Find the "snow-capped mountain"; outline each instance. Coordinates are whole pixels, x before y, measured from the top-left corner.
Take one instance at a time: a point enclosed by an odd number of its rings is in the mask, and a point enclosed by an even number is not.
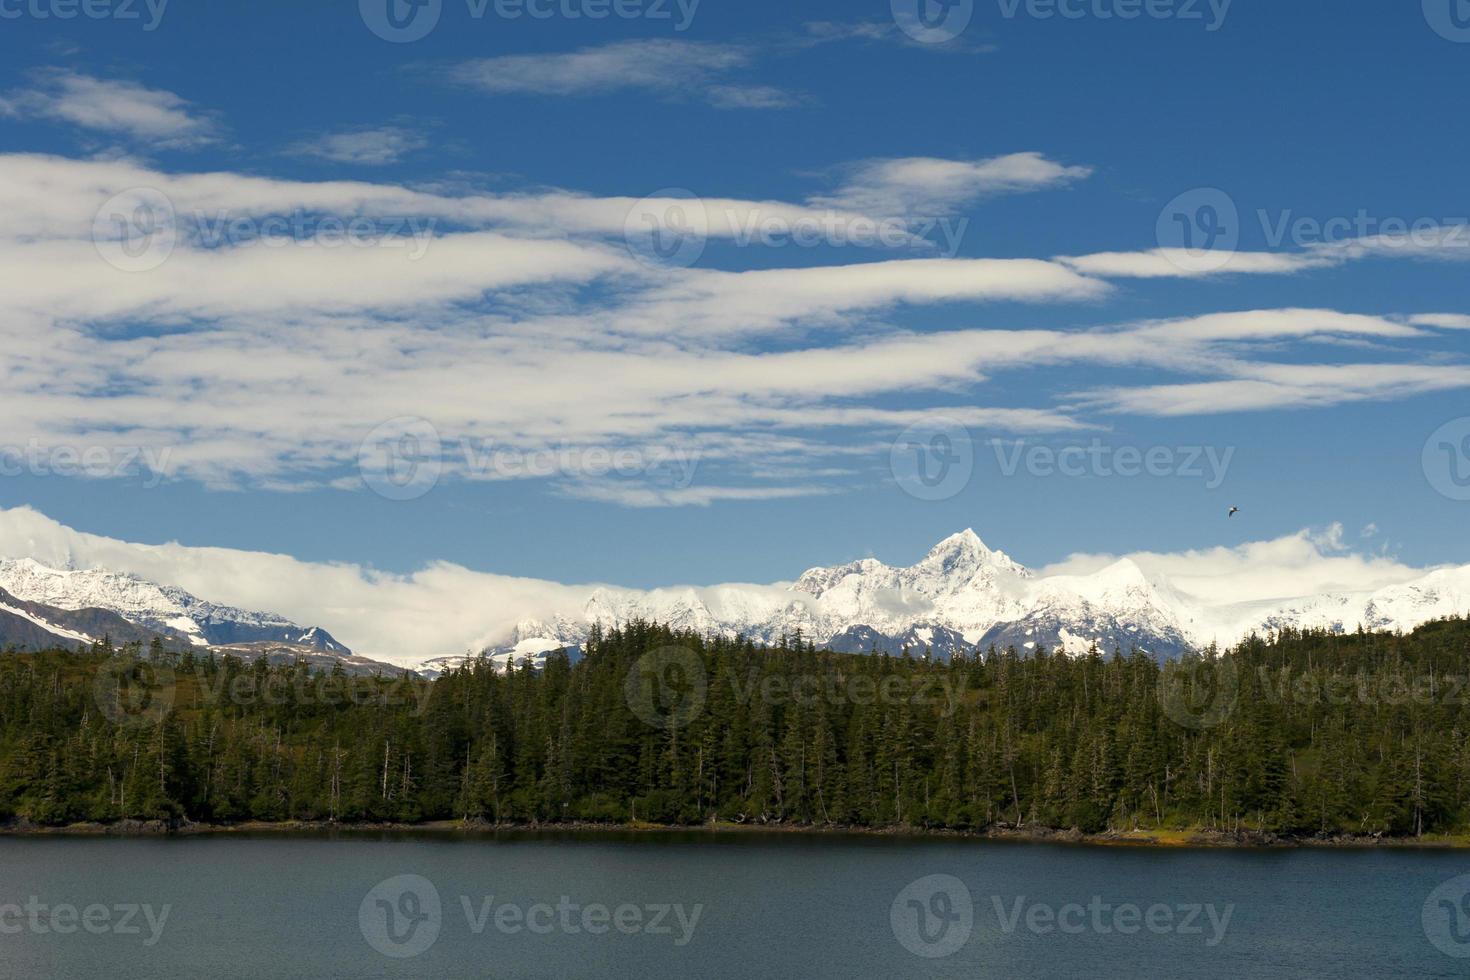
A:
[[[0,647],[34,648],[58,645],[74,645],[89,644],[100,637],[108,636],[118,643],[137,642],[146,643],[155,636],[152,632],[128,622],[112,613],[98,609],[65,610],[18,598],[0,589]]]
[[[641,618],[707,634],[746,636],[761,644],[797,636],[839,651],[926,654],[943,660],[995,644],[1026,650],[1042,645],[1080,651],[1096,640],[1103,649],[1140,647],[1161,656],[1175,656],[1189,645],[1169,611],[1178,600],[1155,588],[1131,562],[1079,580],[1042,579],[1004,553],[987,547],[972,529],[943,539],[916,565],[896,568],[870,558],[832,567],[810,568],[793,583],[769,586],[743,585],[639,591],[598,588],[590,593],[580,616],[524,620],[504,642],[486,651],[490,657],[520,661],[541,651],[582,645],[593,622],[608,628]]]
[[[1148,555],[1110,562],[1073,560],[1083,574],[1037,574],[966,530],[942,540],[915,564],[900,568],[872,558],[808,570],[791,582],[640,590],[603,586],[534,590],[514,628],[495,627],[466,640],[471,651],[413,662],[429,676],[482,656],[498,666],[543,663],[548,652],[565,649],[573,659],[580,657],[593,623],[608,629],[636,620],[655,621],[679,629],[770,644],[789,636],[844,652],[926,655],[941,659],[1012,647],[1025,654],[1042,647],[1078,655],[1094,645],[1106,653],[1136,648],[1164,660],[1215,643],[1226,648],[1248,635],[1287,628],[1409,630],[1431,619],[1470,614],[1470,566],[1413,573],[1369,591],[1331,591],[1274,598],[1220,595],[1207,578],[1192,578],[1194,593],[1176,585]],[[350,652],[322,628],[300,626],[279,616],[222,606],[136,576],[101,570],[55,569],[28,559],[0,560],[0,644],[45,642],[76,636],[125,638],[127,628],[193,644],[290,657],[293,650],[351,662]]]
[[[261,643],[285,644],[345,657],[352,653],[320,627],[303,627],[275,614],[250,611],[208,602],[178,588],[156,584],[136,576],[100,569],[55,569],[29,558],[0,560],[0,589],[21,602],[37,604],[65,612],[103,611],[141,630],[201,647]],[[114,621],[87,632],[88,636],[112,635],[116,641],[122,638],[102,626],[117,627]]]
[[[1126,557],[1089,574],[1039,576],[1001,551],[989,549],[973,530],[965,530],[938,543],[923,559],[910,567],[894,567],[872,558],[807,570],[795,582],[773,585],[731,585],[638,591],[601,587],[591,590],[579,614],[527,619],[485,653],[497,662],[537,662],[547,650],[581,647],[593,622],[608,628],[639,619],[666,623],[674,628],[770,643],[795,635],[838,651],[925,654],[941,659],[1012,646],[1024,654],[1040,646],[1077,655],[1095,644],[1104,652],[1140,650],[1165,660],[1214,643],[1227,647],[1248,635],[1291,627],[1351,631],[1359,628],[1409,630],[1431,619],[1470,614],[1470,567],[1434,571],[1418,580],[1365,593],[1334,593],[1223,605],[1218,597],[1189,595]],[[443,669],[465,659],[450,657],[435,665]]]

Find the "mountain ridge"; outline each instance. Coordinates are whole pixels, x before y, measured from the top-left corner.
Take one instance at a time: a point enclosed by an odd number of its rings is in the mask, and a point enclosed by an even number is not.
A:
[[[1103,652],[1141,650],[1161,660],[1213,645],[1230,646],[1248,636],[1295,626],[1348,633],[1358,628],[1411,630],[1429,620],[1470,613],[1470,567],[1433,569],[1418,580],[1365,591],[1344,591],[1218,606],[1182,591],[1164,576],[1147,572],[1134,558],[1122,557],[1090,573],[1040,576],[1005,553],[991,548],[969,527],[938,542],[913,566],[892,566],[872,557],[808,569],[790,583],[635,590],[592,588],[579,615],[522,619],[506,639],[484,651],[499,663],[539,660],[545,651],[580,647],[594,622],[606,629],[642,618],[705,634],[744,636],[763,644],[796,635],[843,652],[923,653],[942,659],[1013,646],[1024,654],[1041,647],[1078,655],[1096,644]],[[463,657],[437,659],[439,666]]]
[[[1039,573],[986,544],[972,528],[945,537],[909,566],[893,566],[873,557],[808,568],[790,582],[637,589],[604,585],[562,586],[557,603],[531,598],[520,615],[468,645],[469,653],[414,658],[408,663],[432,673],[483,655],[499,665],[542,661],[548,652],[565,648],[578,657],[594,624],[609,629],[635,620],[656,621],[677,629],[770,645],[795,636],[844,652],[926,655],[941,659],[1012,647],[1025,654],[1042,647],[1076,655],[1095,645],[1105,652],[1138,649],[1161,660],[1289,627],[1332,630],[1410,630],[1433,619],[1470,614],[1470,566],[1436,568],[1408,580],[1372,589],[1328,591],[1282,598],[1206,599],[1181,587],[1145,555],[1072,563],[1083,572]],[[321,626],[301,626],[283,617],[210,602],[175,587],[103,568],[53,568],[29,558],[0,559],[0,644],[10,635],[36,639],[107,633],[117,641],[133,628],[178,644],[285,656],[292,650],[326,659],[351,659],[354,654]]]
[[[65,638],[66,623],[87,610],[112,617],[91,630],[72,629],[87,643],[109,634],[117,643],[156,636],[200,648],[263,643],[282,644],[349,659],[353,652],[319,626],[302,627],[276,614],[251,611],[210,602],[177,587],[159,584],[133,574],[102,569],[55,568],[28,557],[16,559],[0,559],[0,596],[47,610],[41,618],[64,632],[49,631]],[[128,625],[140,635],[129,632]],[[13,631],[21,632],[12,622]]]

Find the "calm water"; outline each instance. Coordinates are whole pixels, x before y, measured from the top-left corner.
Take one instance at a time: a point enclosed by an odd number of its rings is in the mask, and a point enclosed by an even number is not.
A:
[[[1401,851],[1233,851],[1106,849],[961,841],[783,835],[562,835],[489,838],[390,836],[206,838],[175,840],[0,839],[0,978],[159,978],[186,977],[338,978],[635,977],[644,978],[889,977],[1452,977],[1470,973],[1470,932],[1470,877],[1470,854]]]

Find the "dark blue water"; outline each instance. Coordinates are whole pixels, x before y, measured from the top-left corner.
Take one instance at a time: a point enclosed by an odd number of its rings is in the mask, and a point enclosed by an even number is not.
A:
[[[1449,977],[1470,975],[1470,898],[1470,854],[1400,850],[1185,850],[1066,847],[951,840],[752,834],[565,835],[465,838],[416,836],[212,837],[177,840],[11,839],[0,841],[0,978],[186,978],[801,977],[1088,978]]]

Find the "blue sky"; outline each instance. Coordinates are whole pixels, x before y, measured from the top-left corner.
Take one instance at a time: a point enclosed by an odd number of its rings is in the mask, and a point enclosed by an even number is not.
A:
[[[976,0],[967,29],[945,44],[913,41],[887,1],[797,4],[704,0],[667,18],[476,17],[465,0],[445,0],[427,36],[390,43],[367,26],[374,4],[169,4],[136,17],[56,17],[62,0],[0,0],[0,199],[8,356],[0,507],[28,505],[75,529],[130,540],[277,552],[402,572],[436,560],[517,576],[631,585],[790,578],[808,566],[871,554],[908,563],[952,530],[972,526],[991,544],[1035,566],[1076,552],[1178,551],[1277,538],[1342,523],[1346,547],[1420,565],[1470,561],[1469,503],[1458,500],[1451,466],[1469,475],[1466,136],[1454,109],[1470,60],[1447,3],[1189,5],[1200,17],[1099,17],[1128,0],[1088,0],[1076,18]],[[164,207],[178,231],[169,249],[121,254],[96,216]],[[966,440],[974,463],[969,478],[913,484],[908,441]],[[626,228],[703,216],[693,263],[650,261]],[[379,495],[381,452],[416,445],[433,487]],[[362,242],[325,250],[326,218],[372,222]],[[1155,452],[1156,474],[1121,476],[1093,460]],[[1221,228],[1212,254],[1179,253],[1177,213],[1196,235]],[[541,477],[511,469],[546,447],[574,454]],[[66,450],[107,453],[108,466],[68,477]],[[628,451],[638,472],[604,476],[586,461]],[[1071,474],[1047,466],[1048,454],[1092,452]],[[167,460],[165,479],[135,472],[137,459]],[[816,245],[792,243],[784,229],[816,228]],[[847,244],[880,228],[892,241]],[[586,0],[559,0],[557,10],[588,11]]]

